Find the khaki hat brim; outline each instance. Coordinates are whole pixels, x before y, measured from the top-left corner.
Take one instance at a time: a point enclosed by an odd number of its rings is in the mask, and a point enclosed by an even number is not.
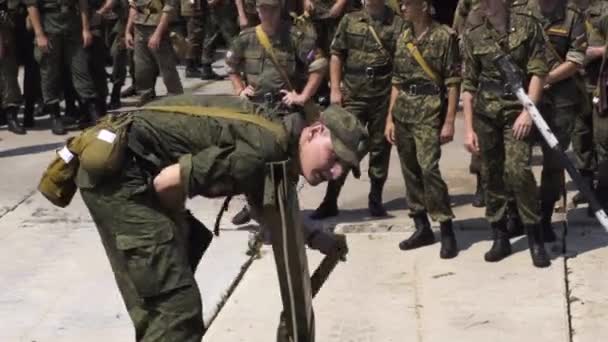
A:
[[[359,159],[356,153],[352,152],[351,150],[347,148],[345,144],[332,133],[331,134],[331,138],[334,151],[339,159],[348,167],[352,168],[353,175],[357,178],[361,177],[360,176]]]

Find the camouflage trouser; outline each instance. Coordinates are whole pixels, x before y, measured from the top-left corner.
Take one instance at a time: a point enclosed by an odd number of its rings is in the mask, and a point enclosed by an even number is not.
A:
[[[604,115],[605,116],[600,115],[597,111],[595,111],[593,120],[593,124],[595,148],[597,155],[598,165],[603,163],[608,162],[608,116]]]
[[[18,68],[16,56],[16,51],[15,38],[12,29],[11,30],[0,27],[0,36],[4,41],[4,55],[1,59],[0,64],[0,108],[19,107],[22,101],[22,97],[18,81]]]
[[[38,47],[35,47],[35,57],[40,67],[43,99],[45,104],[57,103],[60,102],[63,88],[62,85],[63,65],[70,69],[73,84],[77,93],[82,100],[88,100],[96,98],[96,93],[94,84],[89,69],[87,54],[83,46],[80,30],[73,30],[73,31],[61,33],[52,33],[46,34],[51,47],[47,53],[43,53]]]
[[[575,155],[576,167],[580,170],[591,172],[594,172],[597,166],[596,161],[596,157],[594,148],[593,125],[594,127],[593,116],[591,113],[581,113],[575,117],[574,129],[572,133],[572,142],[574,154]]]
[[[140,169],[132,164],[127,166],[121,175],[93,189],[81,189],[82,196],[96,225],[109,260],[119,289],[135,328],[136,341],[183,341],[196,342],[201,341],[204,333],[200,292],[194,278],[193,271],[198,261],[189,257],[191,248],[200,247],[189,243],[191,232],[182,214],[170,215],[159,203],[152,191],[146,190],[148,182]]]
[[[88,47],[89,67],[90,73],[94,84],[98,99],[101,102],[105,102],[108,95],[107,78],[107,74],[105,69],[106,61],[107,49],[105,45],[105,40],[100,36],[93,36],[93,43]]]
[[[125,41],[125,34],[126,24],[121,17],[115,24],[114,31],[116,31],[116,35],[114,38],[111,49],[112,61],[112,70],[111,79],[113,84],[116,85],[121,86],[125,84],[127,76],[127,66],[129,66],[129,72],[134,79],[134,74],[133,55],[132,51],[127,49]]]
[[[214,56],[217,44],[217,42],[221,36],[227,46],[230,46],[233,38],[238,35],[239,31],[235,5],[233,1],[224,1],[215,6],[209,7],[209,15],[206,23],[205,32],[207,33],[204,40],[203,48],[202,63],[205,64],[210,64],[214,62]]]
[[[156,27],[135,24],[134,60],[136,81],[136,90],[142,94],[153,93],[156,79],[160,73],[169,95],[183,94],[183,89],[179,75],[176,68],[177,59],[167,33],[161,39],[159,48],[155,50],[148,49],[148,42]]]
[[[561,163],[559,157],[554,150],[551,149],[541,137],[543,154],[543,166],[542,170],[540,191],[541,201],[548,204],[554,203],[559,200],[563,186],[564,168]],[[552,108],[545,106],[540,107],[546,121],[559,142],[564,151],[570,146],[571,135],[573,131],[575,118],[578,116],[578,105],[552,109]]]
[[[439,140],[440,129],[436,127],[406,124],[395,121],[395,138],[401,164],[401,168],[405,182],[407,200],[410,210],[410,216],[415,216],[427,211],[434,221],[444,222],[454,218],[450,205],[450,201],[447,186],[442,178],[439,167],[439,162],[441,155],[441,148]]]
[[[186,21],[187,36],[188,48],[186,55],[186,59],[190,59],[194,60],[198,63],[202,56],[203,45],[205,37],[206,14],[201,14],[197,15],[184,17]]]
[[[531,169],[531,154],[532,146],[531,139],[521,140],[516,140],[513,136],[512,126],[515,120],[515,116],[507,117],[502,113],[495,119],[478,114],[474,118],[474,129],[478,137],[479,141],[482,164],[482,173],[483,183],[486,187],[486,217],[491,222],[498,222],[505,218],[509,197],[514,196],[518,211],[523,223],[527,225],[539,223],[540,219],[539,196],[536,182]]]
[[[384,132],[389,101],[389,95],[372,98],[357,98],[346,96],[343,105],[345,109],[357,117],[362,124],[366,126],[369,133],[369,166],[368,175],[371,180],[380,180],[382,181],[387,180],[391,146],[384,136]]]

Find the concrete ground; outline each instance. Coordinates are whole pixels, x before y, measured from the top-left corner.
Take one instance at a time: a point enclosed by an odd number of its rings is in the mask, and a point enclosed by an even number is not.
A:
[[[372,220],[367,213],[368,180],[364,161],[362,179],[348,179],[340,198],[341,215],[335,219],[314,223],[347,234],[350,251],[347,262],[340,263],[314,302],[318,341],[536,341],[596,342],[608,339],[608,326],[604,323],[608,317],[608,279],[601,270],[608,265],[608,235],[579,208],[554,217],[561,239],[549,247],[553,261],[551,268],[539,270],[532,267],[525,237],[513,239],[514,255],[497,264],[483,262],[483,254],[491,245],[482,209],[470,207],[475,180],[468,174],[469,157],[462,147],[462,122],[459,118],[456,141],[444,147],[441,168],[451,193],[460,255],[452,260],[439,260],[439,244],[408,252],[399,251],[397,244],[412,233],[412,227],[404,197],[405,192],[397,155],[393,150],[389,179],[384,194],[390,218]],[[35,191],[42,172],[65,139],[48,133],[48,120],[41,118],[37,128],[24,136],[15,136],[0,128],[0,298],[0,341],[14,342],[129,341],[135,337],[94,226],[84,205],[78,196],[66,210],[54,207]],[[210,324],[206,342],[273,341],[281,307],[273,256],[269,246],[263,247],[259,258],[252,259],[246,254],[249,231],[255,226],[233,227],[228,220],[242,207],[243,199],[236,198],[223,218],[221,236],[215,239],[196,275],[203,295],[205,321]],[[189,204],[195,215],[211,229],[223,200],[196,199]],[[299,194],[305,217],[314,209],[323,196],[325,188],[304,186]],[[229,81],[207,82],[188,80],[184,86],[198,93],[230,93]],[[309,251],[311,269],[321,260],[321,254]],[[160,79],[158,93],[164,92]],[[562,223],[567,218],[568,230]]]

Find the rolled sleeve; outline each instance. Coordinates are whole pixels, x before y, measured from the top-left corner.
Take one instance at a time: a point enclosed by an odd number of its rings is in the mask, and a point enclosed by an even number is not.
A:
[[[447,87],[451,87],[458,86],[462,81],[461,73],[462,69],[462,61],[460,52],[458,46],[458,40],[455,33],[450,35],[446,52],[446,56],[445,58],[442,78],[444,79],[444,85]]]
[[[336,55],[343,58],[345,57],[347,52],[346,29],[348,27],[349,17],[348,15],[345,15],[340,21],[333,40],[330,47],[330,55]]]
[[[530,25],[530,30],[532,34],[530,38],[530,52],[527,65],[527,74],[542,77],[546,76],[549,72],[548,64],[546,59],[545,48],[545,42],[539,25],[532,23]]]
[[[38,0],[22,0],[22,3],[27,7],[39,7],[38,4]]]
[[[479,63],[476,59],[472,51],[472,43],[466,34],[463,38],[463,63],[461,73],[462,71],[462,90],[474,94],[477,92],[477,88],[478,84],[480,69]]]
[[[571,29],[571,37],[572,37],[569,49],[566,55],[566,60],[579,65],[583,65],[585,58],[586,50],[588,46],[588,42],[586,30],[582,17],[583,16],[578,15],[575,19]]]
[[[242,36],[237,36],[233,41],[229,49],[226,53],[226,57],[225,61],[228,70],[228,74],[238,74],[244,71],[243,68],[244,55],[243,52],[244,52]]]

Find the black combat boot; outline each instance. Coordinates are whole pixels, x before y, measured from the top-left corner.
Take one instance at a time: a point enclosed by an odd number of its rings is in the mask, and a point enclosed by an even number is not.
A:
[[[382,198],[382,194],[385,180],[379,180],[371,180],[371,187],[370,192],[368,198],[368,206],[370,213],[371,217],[383,217],[388,215],[383,205]]]
[[[64,126],[63,121],[60,114],[60,107],[58,103],[48,104],[47,109],[51,117],[52,125],[52,133],[56,135],[63,135],[67,134],[67,132]]]
[[[95,125],[100,118],[102,116],[95,99],[89,99],[84,102],[85,112],[80,120],[79,124],[81,129],[83,129]]]
[[[542,230],[543,242],[548,243],[555,242],[557,238],[554,231],[552,224],[552,217],[555,205],[554,202],[550,201],[541,200],[541,218],[540,229]]]
[[[121,89],[122,85],[118,84],[114,84],[110,95],[110,100],[107,106],[108,110],[114,110],[118,109],[122,107],[121,96]]]
[[[491,223],[493,239],[493,243],[491,249],[486,253],[484,257],[486,262],[497,262],[503,259],[511,254],[511,245],[510,243],[505,220],[500,220],[502,221]]]
[[[545,249],[543,241],[543,231],[537,223],[536,225],[527,225],[526,227],[529,245],[531,256],[534,266],[541,268],[550,266],[551,262],[549,257]]]
[[[507,204],[507,230],[510,238],[521,236],[525,233],[525,229],[518,212],[516,202],[513,200],[509,200]]]
[[[250,211],[249,210],[247,206],[245,206],[232,218],[231,222],[235,225],[242,225],[248,223],[251,219]]]
[[[472,206],[478,208],[485,207],[485,194],[482,183],[481,176],[478,172],[476,175],[476,191],[473,198]]]
[[[399,243],[399,248],[402,250],[409,250],[433,244],[435,241],[435,237],[432,230],[431,231],[431,226],[426,213],[424,212],[412,217],[414,221],[415,225],[415,232],[407,239]]]
[[[221,80],[225,78],[221,76],[214,72],[212,67],[211,64],[202,64],[201,73],[200,79],[205,80]]]
[[[15,134],[22,135],[26,134],[26,130],[20,123],[18,119],[18,113],[19,107],[15,106],[12,106],[5,109],[5,115],[7,122],[7,126],[9,131]]]
[[[458,253],[458,248],[453,229],[452,220],[449,220],[441,223],[440,222],[441,240],[440,258],[445,259],[450,259],[456,257]]]
[[[594,187],[594,173],[593,171],[583,170],[579,170],[580,173],[585,183],[587,183],[592,191]],[[579,191],[578,193],[573,196],[572,201],[575,206],[582,204],[588,203],[588,199],[585,197],[583,193]]]
[[[331,217],[338,216],[339,210],[337,204],[337,199],[340,191],[341,185],[336,181],[328,181],[327,188],[325,196],[322,202],[318,208],[310,215],[310,218],[314,220],[319,220]]]
[[[24,115],[23,126],[26,128],[33,128],[35,125],[35,105],[33,102],[27,101],[26,102],[24,106]]]
[[[198,67],[196,61],[193,59],[187,59],[186,62],[185,77],[188,78],[201,78],[203,77],[203,73],[201,71]]]

